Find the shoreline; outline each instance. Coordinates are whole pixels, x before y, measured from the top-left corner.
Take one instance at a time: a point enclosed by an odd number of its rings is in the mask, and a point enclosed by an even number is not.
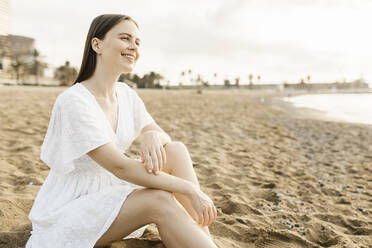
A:
[[[291,112],[294,118],[309,119],[332,122],[349,124],[356,125],[361,125],[367,128],[372,128],[372,124],[370,124],[359,122],[348,121],[340,118],[332,117],[328,115],[328,111],[321,110],[309,107],[301,107],[295,106],[295,104],[289,101],[284,100],[285,96],[277,96],[273,95],[271,99],[273,105],[275,104],[275,106],[272,106],[273,108],[277,107],[285,112]],[[305,93],[301,94],[297,94],[290,97],[295,97],[305,95],[314,95],[331,94],[329,93]],[[346,94],[344,93],[334,93],[337,94]],[[349,94],[355,94],[354,92]],[[360,94],[365,94],[364,92]]]

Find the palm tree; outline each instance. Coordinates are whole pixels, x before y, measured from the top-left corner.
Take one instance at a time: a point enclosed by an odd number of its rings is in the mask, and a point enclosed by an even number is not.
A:
[[[252,85],[253,85],[252,79],[253,81],[253,75],[251,74],[250,73],[248,77],[249,81],[249,84]]]
[[[131,81],[133,81],[137,86],[137,88],[145,88],[145,85],[142,79],[136,74],[135,74],[131,77]]]
[[[302,89],[304,89],[308,86],[306,86],[304,78],[301,78],[300,81],[300,88]]]
[[[77,74],[77,70],[73,67],[70,66],[70,62],[66,60],[65,64],[57,68],[54,73],[54,77],[60,81],[60,86],[67,86],[71,85],[74,79],[76,78]]]
[[[239,85],[240,77],[236,77],[238,78],[235,78],[235,86],[238,87],[239,87]]]
[[[202,93],[202,89],[201,85],[202,79],[200,74],[198,74],[196,79],[195,80],[197,87],[197,93],[200,94]]]
[[[160,88],[161,88],[160,81],[161,80],[165,78],[160,74],[159,73],[155,73],[154,77],[155,87]]]
[[[228,78],[225,78],[224,83],[225,88],[226,87],[230,87],[230,82]]]
[[[164,77],[162,75],[152,71],[150,73],[144,74],[142,78],[141,78],[136,74],[134,74],[132,81],[136,83],[138,88],[159,88],[163,87],[160,84],[160,80],[164,79]]]
[[[198,74],[196,79],[195,80],[196,83],[199,84],[200,84],[200,83],[202,79],[201,80],[201,76],[202,75]]]
[[[261,77],[262,76],[258,75],[257,78],[258,83],[260,83]]]
[[[214,73],[215,84],[217,84],[217,75],[218,77],[217,73]]]
[[[189,69],[188,70],[189,77],[191,82],[193,82],[193,78],[191,77],[192,73],[192,71],[193,70]]]
[[[10,72],[13,78],[15,75],[17,84],[19,83],[19,80],[24,73],[25,69],[27,65],[27,63],[21,58],[22,57],[18,55],[14,57],[13,56],[8,72]]]
[[[35,75],[35,78],[36,84],[39,84],[38,78],[39,80],[39,75],[43,76],[44,74],[44,69],[48,67],[47,63],[42,62],[40,58],[44,57],[45,56],[40,56],[39,50],[35,49],[32,52],[32,58],[33,58],[32,62],[29,67],[29,71],[31,75]]]
[[[185,71],[181,71],[180,77],[181,75],[180,80],[181,85],[183,81],[184,81],[186,73]]]

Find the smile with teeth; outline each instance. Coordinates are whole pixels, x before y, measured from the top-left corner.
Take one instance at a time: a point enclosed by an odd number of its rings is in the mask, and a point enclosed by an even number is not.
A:
[[[121,53],[121,55],[126,57],[130,62],[134,62],[135,56],[130,54],[125,54]]]

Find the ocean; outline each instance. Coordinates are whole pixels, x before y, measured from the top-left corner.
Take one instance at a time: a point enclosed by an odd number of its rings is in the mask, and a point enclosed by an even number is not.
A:
[[[322,94],[304,95],[284,98],[285,101],[293,103],[295,107],[303,107],[318,110],[324,111],[327,116],[344,121],[356,123],[371,124],[372,126],[372,94],[364,93],[358,94]]]

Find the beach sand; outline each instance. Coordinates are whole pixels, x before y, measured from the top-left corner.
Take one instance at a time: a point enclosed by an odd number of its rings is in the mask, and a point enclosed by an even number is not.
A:
[[[138,90],[148,110],[157,122],[174,140],[183,142],[189,150],[202,190],[212,198],[218,211],[217,221],[211,224],[209,228],[218,247],[342,247],[349,248],[372,247],[372,130],[370,126],[327,121],[307,118],[303,111],[295,109],[272,98],[275,93],[253,92],[245,90],[206,90],[199,96],[195,90],[180,91]],[[36,195],[49,171],[48,167],[39,159],[40,149],[49,121],[52,106],[58,94],[67,88],[60,87],[0,86],[0,228],[0,247],[23,247],[30,234],[31,226],[28,215]],[[142,238],[112,243],[111,248],[163,247],[155,227],[151,225]],[[135,157],[139,155],[139,145],[136,141],[126,154]]]

